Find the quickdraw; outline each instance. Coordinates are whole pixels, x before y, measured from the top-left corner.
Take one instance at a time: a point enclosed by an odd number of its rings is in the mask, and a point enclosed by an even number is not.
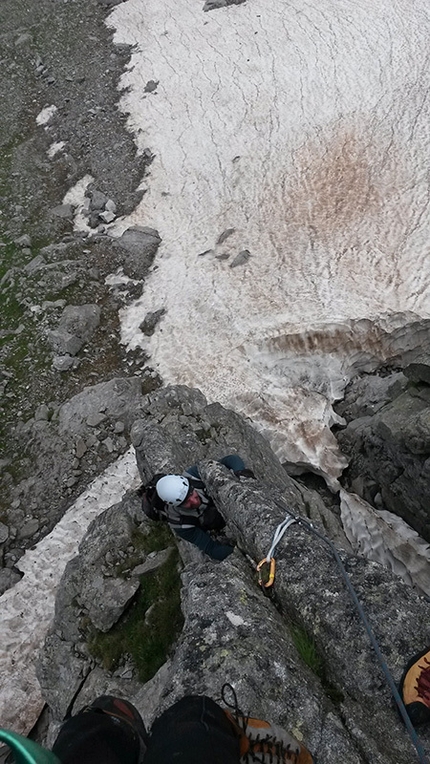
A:
[[[276,566],[276,562],[274,556],[275,548],[282,538],[286,530],[294,523],[298,521],[297,517],[287,514],[285,518],[278,526],[275,531],[270,549],[266,557],[259,562],[256,568],[258,575],[258,584],[265,590],[269,589],[274,585]],[[266,565],[269,567],[267,580],[264,580],[263,574]]]
[[[275,578],[276,562],[274,557],[269,560],[265,558],[259,562],[256,568],[258,575],[258,582],[260,586],[264,588],[268,588],[272,586]],[[268,577],[266,581],[263,580],[263,571],[265,565],[269,566]]]

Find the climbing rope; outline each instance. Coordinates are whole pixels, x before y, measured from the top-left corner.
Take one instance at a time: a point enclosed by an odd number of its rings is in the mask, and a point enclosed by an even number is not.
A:
[[[374,633],[336,548],[330,540],[314,528],[311,522],[289,512],[286,506],[277,501],[277,503],[287,514],[283,522],[278,525],[273,538],[272,545],[267,556],[258,564],[257,569],[259,573],[259,584],[265,588],[273,586],[275,573],[274,550],[286,531],[293,523],[297,523],[316,536],[329,547],[334,556],[346,585],[348,591],[357,609],[359,616],[362,621],[397,706],[402,719],[418,755],[420,764],[429,764],[427,757],[406,709],[398,689],[382,653]],[[265,564],[273,564],[273,577],[271,571],[268,582],[263,584],[261,580],[261,570]]]

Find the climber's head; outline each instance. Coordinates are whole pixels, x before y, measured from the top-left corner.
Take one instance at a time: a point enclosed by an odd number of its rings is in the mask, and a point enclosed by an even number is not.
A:
[[[156,487],[156,491],[160,499],[170,506],[176,507],[183,503],[189,494],[190,488],[189,482],[185,477],[178,475],[167,475],[158,480]]]

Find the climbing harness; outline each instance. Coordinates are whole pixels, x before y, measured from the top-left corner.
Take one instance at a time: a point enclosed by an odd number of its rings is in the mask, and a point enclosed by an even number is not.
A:
[[[266,557],[259,562],[256,568],[258,575],[258,584],[264,589],[268,589],[273,586],[275,577],[276,567],[276,562],[274,557],[274,553],[277,545],[279,543],[287,529],[293,524],[297,522],[297,518],[287,513],[286,517],[278,526],[275,531],[270,549]],[[268,566],[267,580],[264,580],[265,566]]]
[[[273,559],[274,549],[281,539],[288,527],[294,523],[300,525],[308,531],[316,536],[329,547],[334,556],[347,588],[362,621],[394,699],[409,735],[418,755],[420,764],[429,764],[427,757],[406,709],[393,677],[384,659],[377,640],[369,622],[335,546],[328,538],[315,529],[312,523],[289,512],[287,507],[282,503],[275,500],[275,503],[287,513],[285,519],[277,528],[274,535],[272,545],[267,556],[257,565],[260,586],[260,570]],[[273,576],[263,587],[273,587],[275,567],[273,567]]]

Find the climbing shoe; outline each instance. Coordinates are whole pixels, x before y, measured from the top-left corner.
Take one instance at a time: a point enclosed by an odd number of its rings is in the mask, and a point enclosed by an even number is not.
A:
[[[430,723],[430,649],[426,648],[423,652],[413,657],[406,667],[400,683],[400,692],[408,714],[414,726]]]
[[[240,760],[241,764],[256,762],[260,764],[313,764],[313,758],[308,750],[284,730],[280,727],[273,725],[266,721],[239,715],[233,716],[229,711],[224,710],[235,729],[240,741]]]
[[[106,764],[141,764],[146,750],[147,735],[143,721],[137,709],[128,701],[112,696],[105,695],[99,697],[92,703],[84,708],[75,716],[69,718],[63,725],[53,747],[53,751],[63,764],[91,764],[102,761]]]

